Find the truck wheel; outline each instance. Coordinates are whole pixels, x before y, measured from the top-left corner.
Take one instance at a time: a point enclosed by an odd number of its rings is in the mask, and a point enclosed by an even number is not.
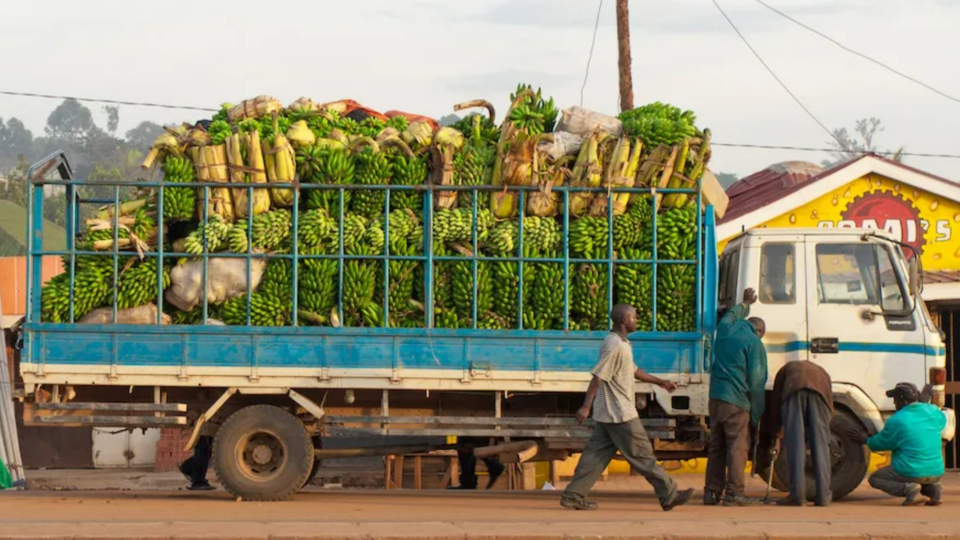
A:
[[[214,441],[213,456],[215,470],[219,480],[230,493],[245,500],[260,501],[284,500],[304,485],[314,463],[313,448],[309,435],[302,424],[295,416],[275,406],[256,405],[244,408],[231,415],[218,431]]]
[[[866,447],[848,438],[846,432],[852,427],[862,425],[852,414],[844,410],[838,410],[831,422],[830,454],[831,458],[831,488],[834,500],[839,500],[853,492],[865,478],[868,468],[870,454]],[[783,492],[789,492],[790,488],[788,465],[785,453],[781,452],[774,466],[773,488]],[[812,461],[808,453],[806,468],[806,496],[809,501],[814,501],[816,493]]]

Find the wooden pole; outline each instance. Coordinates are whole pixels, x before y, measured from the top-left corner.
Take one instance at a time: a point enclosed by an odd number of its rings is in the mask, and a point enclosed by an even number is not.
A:
[[[617,0],[616,5],[616,13],[618,37],[620,105],[622,111],[630,110],[634,108],[633,99],[630,40],[629,29],[629,21],[628,0]]]

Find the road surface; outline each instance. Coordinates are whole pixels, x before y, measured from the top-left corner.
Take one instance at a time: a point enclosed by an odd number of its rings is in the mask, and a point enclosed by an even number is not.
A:
[[[887,498],[864,486],[847,500],[825,508],[780,508],[772,506],[749,508],[702,507],[699,502],[664,514],[647,486],[638,479],[631,479],[641,491],[606,491],[595,494],[601,508],[594,512],[574,512],[558,507],[559,491],[517,492],[364,491],[320,490],[302,492],[289,501],[277,503],[238,502],[222,491],[197,493],[184,491],[44,491],[0,493],[0,540],[17,538],[150,539],[184,538],[263,539],[351,538],[506,539],[543,540],[550,538],[757,538],[960,538],[960,477],[953,475],[947,481],[944,506],[902,508],[898,499]],[[703,476],[685,475],[677,477],[682,485],[701,485]],[[754,482],[752,495],[762,495]]]

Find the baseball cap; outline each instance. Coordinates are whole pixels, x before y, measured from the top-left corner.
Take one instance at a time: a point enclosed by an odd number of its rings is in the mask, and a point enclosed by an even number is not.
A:
[[[907,401],[919,401],[920,393],[916,386],[911,383],[901,382],[896,385],[895,388],[886,392],[886,396],[891,398],[896,397],[900,397]]]

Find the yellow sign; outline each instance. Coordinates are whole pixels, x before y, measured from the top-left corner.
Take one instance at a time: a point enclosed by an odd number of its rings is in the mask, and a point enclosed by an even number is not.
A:
[[[914,247],[921,253],[923,267],[928,270],[960,269],[960,202],[947,199],[879,175],[872,174],[853,181],[823,196],[757,226],[759,227],[784,228],[795,227],[814,228],[869,228],[885,230],[901,241]],[[721,250],[727,239],[723,239]]]

